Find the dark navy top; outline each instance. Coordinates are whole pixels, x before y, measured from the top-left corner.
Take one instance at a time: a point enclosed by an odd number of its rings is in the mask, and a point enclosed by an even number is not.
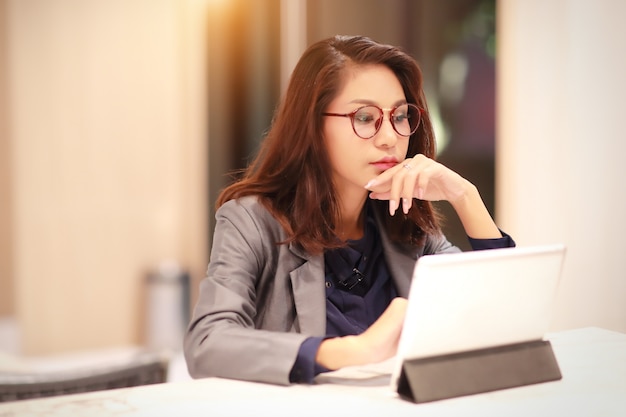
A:
[[[328,251],[324,254],[325,264],[326,308],[326,337],[311,337],[305,340],[301,346],[295,363],[290,374],[290,382],[312,383],[315,376],[328,370],[315,363],[315,357],[320,344],[326,338],[360,334],[378,319],[397,294],[384,258],[376,224],[372,213],[367,213],[363,239],[349,240],[346,247]],[[503,232],[503,237],[495,239],[468,239],[473,250],[495,249],[515,246],[514,241]]]

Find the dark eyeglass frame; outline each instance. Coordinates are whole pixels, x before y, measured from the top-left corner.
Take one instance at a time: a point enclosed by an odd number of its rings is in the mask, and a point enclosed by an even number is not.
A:
[[[375,136],[380,130],[385,115],[385,111],[389,111],[389,121],[394,131],[401,136],[408,137],[412,135],[418,128],[421,122],[421,117],[424,110],[418,106],[412,103],[406,103],[390,108],[386,108],[384,109],[372,104],[364,105],[349,113],[337,113],[325,112],[321,114],[325,116],[342,117],[347,117],[350,119],[353,131],[360,139],[369,139]],[[374,127],[376,128],[373,134],[367,137],[361,136],[356,129],[354,120],[357,113],[362,109],[368,107],[372,107],[378,109],[380,113],[379,123]],[[414,127],[409,134],[404,134],[398,131],[392,119],[396,110],[407,105],[410,108],[414,108],[419,119]]]

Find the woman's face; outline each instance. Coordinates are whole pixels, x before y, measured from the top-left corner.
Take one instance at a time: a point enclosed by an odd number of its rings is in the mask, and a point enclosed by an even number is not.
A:
[[[351,196],[355,193],[368,193],[364,187],[371,179],[405,159],[408,149],[409,137],[399,135],[393,128],[390,122],[390,109],[406,103],[406,99],[401,84],[393,72],[385,65],[368,65],[349,68],[343,89],[324,112],[344,114],[350,113],[365,105],[373,105],[383,109],[384,117],[379,130],[373,137],[366,139],[359,137],[354,131],[349,117],[324,116],[324,132],[325,144],[331,165],[334,184],[340,194]]]

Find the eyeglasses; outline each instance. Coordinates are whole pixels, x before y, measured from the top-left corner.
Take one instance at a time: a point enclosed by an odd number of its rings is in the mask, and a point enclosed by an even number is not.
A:
[[[353,130],[356,135],[363,139],[369,139],[376,135],[380,129],[384,116],[384,111],[389,110],[389,120],[395,132],[402,136],[408,137],[416,131],[419,125],[421,118],[421,110],[416,104],[404,104],[390,109],[382,109],[374,105],[368,105],[360,107],[352,112],[343,114],[337,113],[321,113],[326,116],[348,117],[351,121]]]

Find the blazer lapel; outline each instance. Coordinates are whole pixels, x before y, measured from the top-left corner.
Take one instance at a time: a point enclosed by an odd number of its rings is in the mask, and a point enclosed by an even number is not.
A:
[[[316,336],[324,337],[326,329],[326,299],[324,281],[324,260],[323,255],[318,255],[312,256],[305,253],[300,249],[294,245],[290,245],[291,252],[305,261],[302,265],[290,272],[290,277],[296,309],[297,318],[301,333]]]
[[[326,298],[324,281],[325,277],[323,255],[311,256],[295,245],[290,244],[289,249],[294,255],[304,260],[302,264],[290,272],[290,276],[300,333],[316,336],[324,336],[326,329]],[[397,245],[390,242],[379,221],[379,230],[385,258],[388,267],[399,295],[403,297],[408,297],[414,266],[421,253],[420,249],[405,245]]]
[[[412,276],[416,261],[418,256],[415,254],[410,254],[391,249],[383,242],[384,251],[387,264],[397,291],[399,296],[404,297],[408,297]]]
[[[408,297],[412,276],[416,261],[421,255],[423,250],[409,245],[403,245],[395,244],[389,240],[385,230],[377,215],[375,215],[378,225],[379,233],[383,247],[383,250],[386,262],[399,296],[404,297]]]

